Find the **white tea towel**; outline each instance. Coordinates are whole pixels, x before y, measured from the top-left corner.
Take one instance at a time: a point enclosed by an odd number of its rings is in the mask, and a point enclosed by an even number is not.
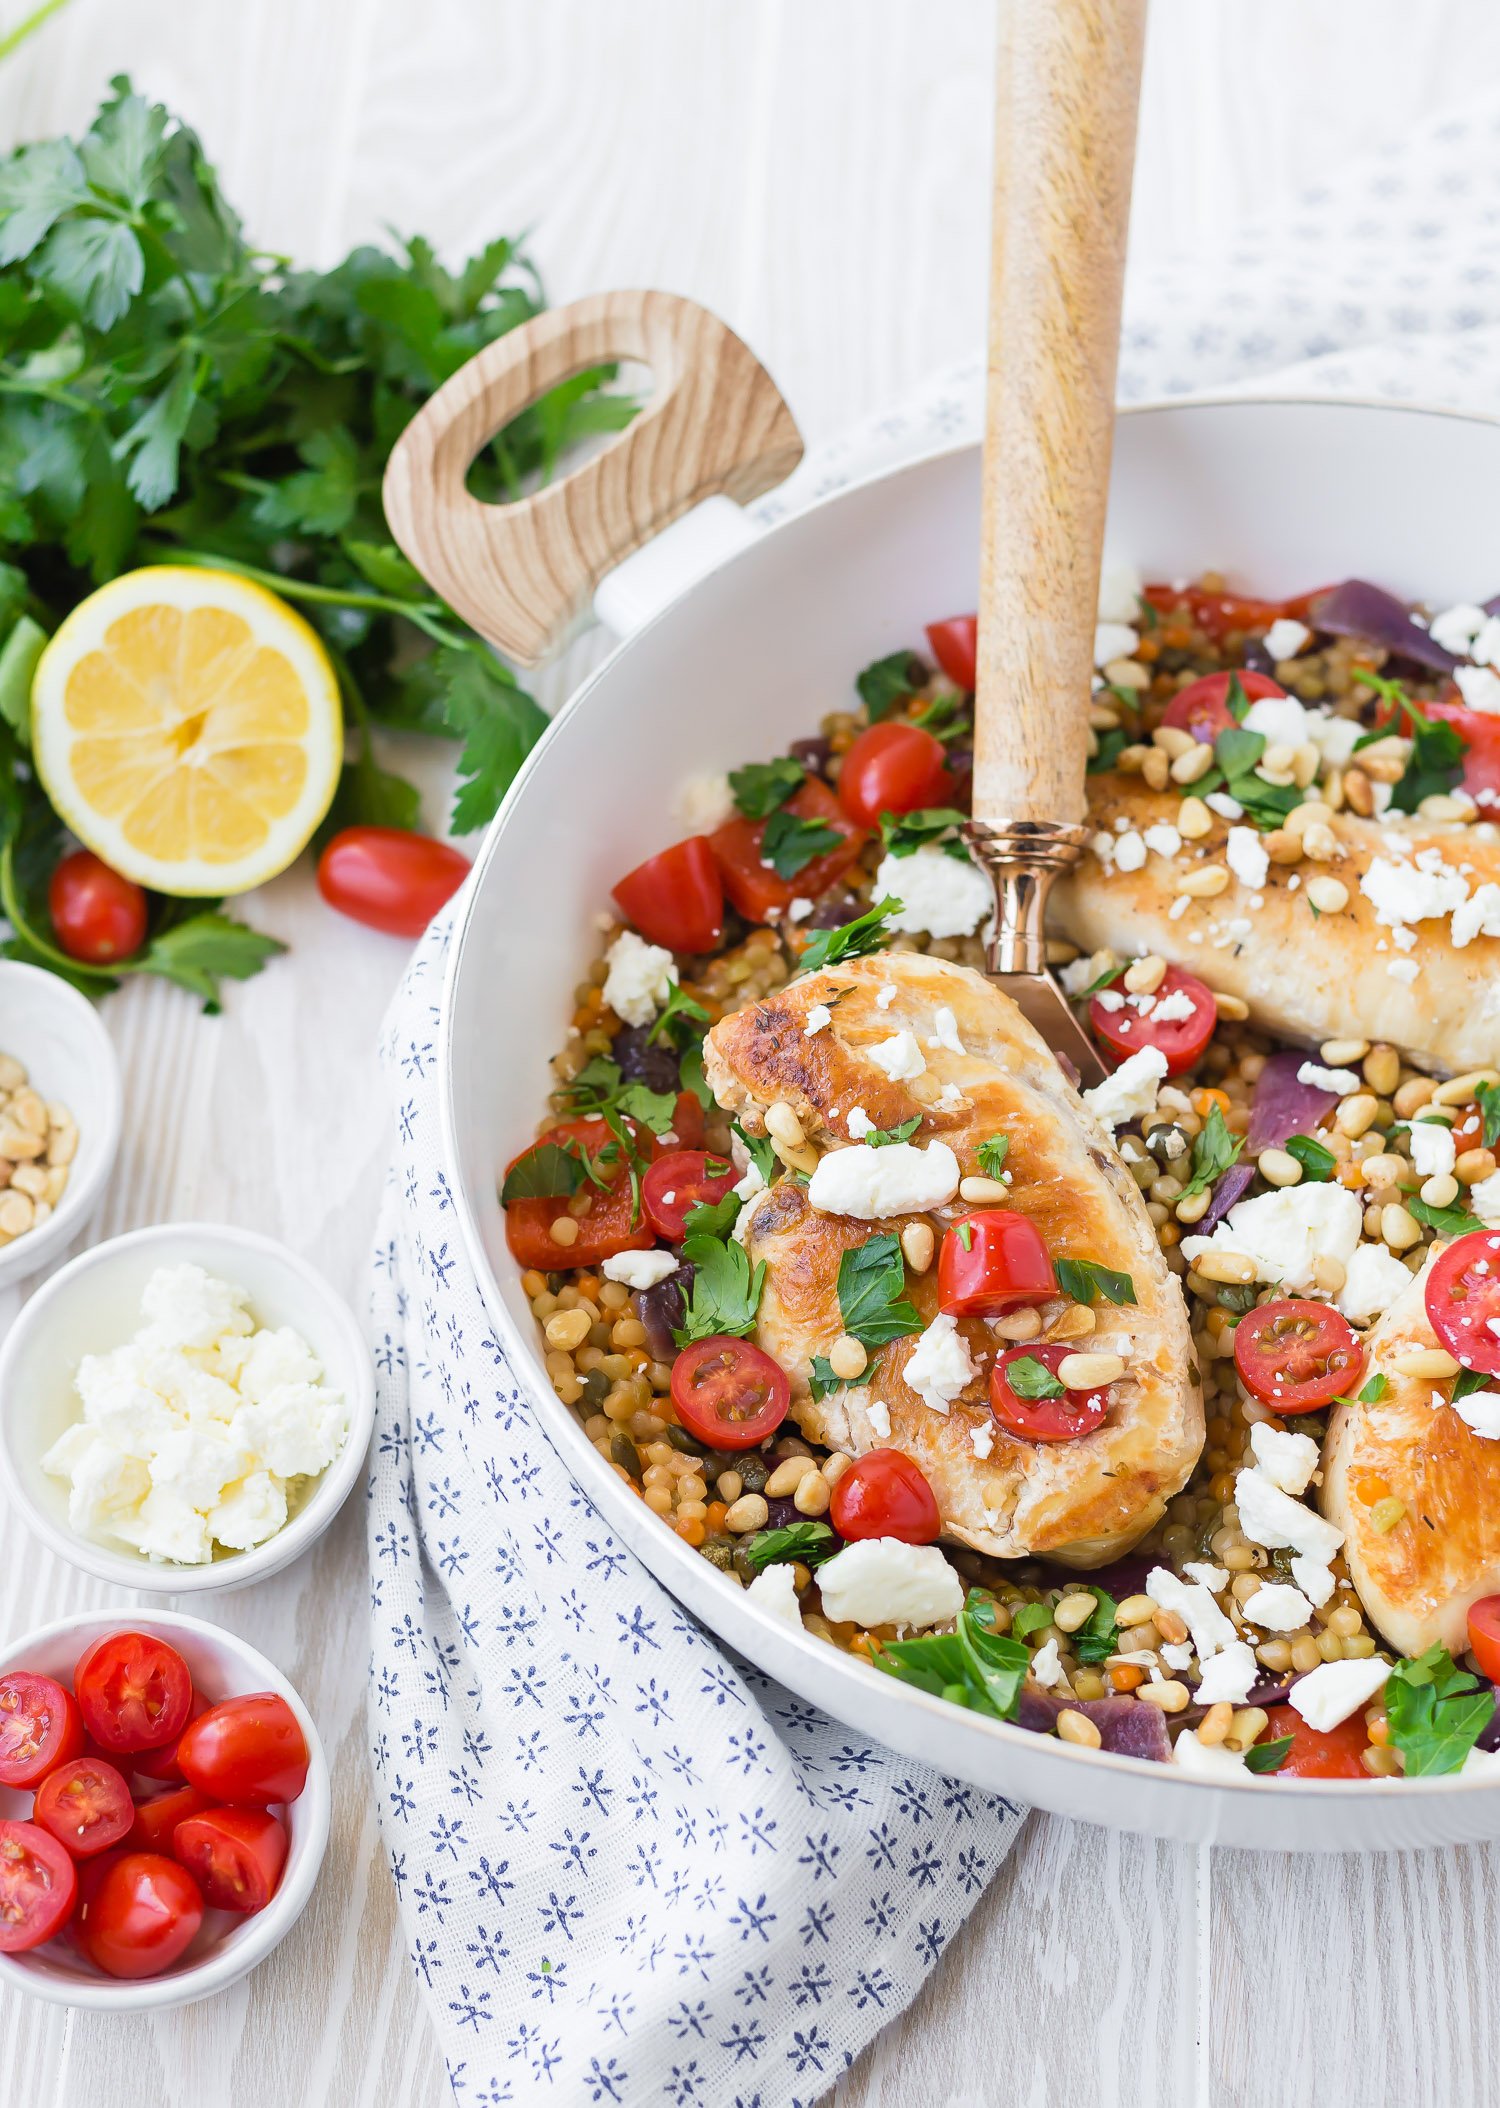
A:
[[[866,1744],[725,1652],[672,1602],[582,1498],[541,1432],[490,1326],[458,1240],[439,1142],[433,1067],[446,916],[420,945],[388,1021],[383,1050],[397,1105],[397,1145],[377,1246],[372,1308],[380,1397],[368,1502],[372,1576],[370,1725],[379,1809],[407,1931],[461,2108],[535,2102],[710,2108],[793,2108],[821,2097],[866,2041],[913,1996],[1014,1838],[1018,1810]],[[1129,288],[1120,391],[1125,399],[1241,384],[1258,392],[1382,394],[1500,410],[1500,101],[1411,138],[1317,195],[1284,227],[1254,230]],[[979,429],[982,364],[976,357],[904,407],[816,456],[758,510],[768,521],[853,478]]]

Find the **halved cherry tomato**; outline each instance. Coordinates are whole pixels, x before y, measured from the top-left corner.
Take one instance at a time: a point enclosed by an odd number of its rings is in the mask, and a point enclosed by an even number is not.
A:
[[[1432,1265],[1425,1291],[1426,1313],[1441,1342],[1464,1366],[1491,1375],[1500,1374],[1500,1338],[1491,1326],[1500,1323],[1500,1231],[1478,1230],[1455,1239]]]
[[[86,1729],[100,1747],[110,1753],[154,1749],[178,1735],[189,1720],[193,1694],[190,1670],[177,1650],[153,1635],[124,1630],[99,1639],[82,1654],[74,1671],[74,1690]]]
[[[1236,722],[1229,710],[1227,700],[1231,677],[1228,671],[1202,677],[1182,689],[1167,706],[1162,721],[1164,725],[1185,731],[1198,743],[1211,745],[1220,733],[1233,727]],[[1284,696],[1288,692],[1270,677],[1240,668],[1237,678],[1248,701]]]
[[[178,1823],[208,1810],[216,1804],[194,1787],[183,1785],[136,1804],[133,1821],[126,1841],[129,1850],[172,1854],[172,1835]]]
[[[1233,1353],[1237,1372],[1250,1393],[1277,1413],[1290,1415],[1316,1410],[1357,1383],[1365,1351],[1349,1323],[1328,1305],[1310,1300],[1276,1299],[1243,1315],[1234,1330]]]
[[[1500,1682],[1500,1596],[1491,1595],[1478,1600],[1470,1606],[1467,1615],[1469,1648],[1481,1672],[1492,1682]]]
[[[261,1808],[220,1807],[180,1822],[173,1835],[173,1855],[195,1877],[207,1905],[249,1915],[263,1908],[273,1896],[288,1849],[287,1830],[278,1818]]]
[[[952,785],[942,744],[928,731],[906,722],[886,720],[869,727],[857,737],[845,756],[838,783],[838,798],[848,815],[861,826],[874,828],[885,811],[898,815],[951,802]]]
[[[626,916],[649,942],[680,953],[703,953],[717,946],[724,930],[724,888],[709,839],[701,834],[687,839],[643,862],[618,882],[612,895]]]
[[[460,853],[440,841],[408,830],[379,826],[355,826],[335,834],[320,856],[317,875],[319,889],[326,902],[341,914],[377,930],[405,937],[418,937],[463,883],[471,867]]]
[[[928,1544],[938,1539],[942,1520],[932,1488],[919,1466],[902,1452],[892,1449],[878,1449],[867,1452],[845,1470],[834,1487],[829,1513],[834,1529],[846,1540],[893,1538],[909,1544]]]
[[[662,1137],[654,1137],[652,1143],[653,1154],[662,1154],[677,1148],[702,1148],[705,1136],[705,1119],[704,1108],[695,1093],[688,1089],[678,1093],[672,1121],[672,1141],[664,1141]]]
[[[927,625],[926,634],[934,656],[945,675],[961,689],[972,693],[976,683],[977,643],[977,616],[970,615],[952,618]]]
[[[1217,1022],[1217,1003],[1211,990],[1194,974],[1170,965],[1156,991],[1149,997],[1135,997],[1126,992],[1123,973],[1090,1000],[1090,1024],[1095,1036],[1119,1062],[1145,1047],[1154,1047],[1167,1057],[1169,1076],[1183,1073],[1196,1062],[1211,1039]],[[1124,998],[1119,1008],[1112,1007],[1101,999],[1112,992]],[[1185,1002],[1191,1006],[1186,1015],[1177,1015]]]
[[[125,1979],[139,1979],[158,1974],[179,1959],[198,1932],[203,1916],[203,1899],[191,1875],[174,1860],[162,1854],[127,1851],[104,1863],[99,1879],[88,1882],[76,1925],[76,1937],[84,1953],[106,1974]]]
[[[178,1736],[157,1748],[132,1753],[128,1769],[136,1776],[160,1783],[181,1784],[182,1775],[176,1761]],[[207,1707],[207,1701],[194,1689],[189,1720],[197,1718]]]
[[[1336,1778],[1360,1778],[1369,1777],[1360,1760],[1362,1752],[1370,1743],[1363,1707],[1333,1729],[1322,1731],[1310,1727],[1290,1704],[1279,1704],[1268,1709],[1268,1725],[1257,1741],[1271,1743],[1290,1735],[1293,1744],[1271,1777]]]
[[[262,1805],[296,1800],[305,1785],[309,1759],[305,1737],[294,1713],[283,1698],[271,1692],[232,1697],[212,1707],[188,1727],[179,1744],[179,1759],[186,1781],[216,1800]]]
[[[1321,597],[1326,588],[1275,601],[1221,592],[1211,592],[1196,586],[1183,588],[1157,583],[1145,585],[1142,596],[1160,615],[1186,614],[1194,624],[1216,638],[1231,632],[1264,631],[1282,616],[1305,621],[1312,602]]]
[[[1008,1371],[1018,1362],[1029,1360],[1041,1364],[1054,1378],[1062,1361],[1077,1349],[1061,1341],[1013,1346],[999,1354],[991,1374],[990,1399],[992,1415],[1003,1429],[1032,1442],[1047,1443],[1069,1441],[1090,1433],[1104,1422],[1109,1402],[1109,1386],[1083,1390],[1064,1390],[1061,1395],[1032,1398],[1012,1387]]]
[[[67,1922],[77,1891],[77,1878],[72,1858],[49,1832],[32,1822],[0,1820],[0,1954],[27,1951],[50,1938]]]
[[[684,1236],[686,1215],[698,1205],[717,1203],[736,1184],[739,1175],[727,1161],[698,1150],[677,1150],[656,1159],[645,1172],[642,1182],[642,1199],[646,1217],[657,1235],[674,1244]]]
[[[991,1317],[1021,1304],[1042,1302],[1058,1293],[1047,1245],[1035,1223],[1015,1210],[996,1208],[976,1211],[959,1218],[946,1230],[940,1250],[938,1280],[940,1310],[951,1315]]]
[[[84,1741],[84,1729],[77,1704],[71,1694],[51,1678],[20,1669],[0,1676],[0,1785],[18,1788],[34,1788],[54,1767],[80,1754]]]
[[[790,1393],[787,1375],[772,1357],[747,1340],[728,1336],[714,1336],[688,1345],[672,1365],[671,1394],[682,1424],[695,1436],[719,1450],[738,1451],[757,1447],[781,1425],[789,1409]]]
[[[545,1271],[590,1266],[625,1250],[648,1249],[655,1239],[642,1214],[632,1221],[636,1212],[628,1165],[614,1135],[601,1117],[560,1123],[541,1138],[544,1143],[578,1142],[592,1161],[606,1148],[613,1152],[600,1174],[607,1181],[604,1190],[586,1180],[578,1191],[590,1201],[586,1214],[570,1218],[567,1197],[534,1197],[515,1199],[506,1204],[506,1231],[511,1250],[523,1267]],[[578,1236],[567,1246],[553,1239],[551,1225],[564,1217],[577,1220]],[[508,1166],[507,1174],[539,1145],[533,1144]]]
[[[1480,808],[1482,818],[1500,819],[1500,718],[1493,713],[1476,711],[1461,702],[1455,689],[1421,706],[1426,717],[1450,723],[1466,743],[1461,786]]]
[[[102,1759],[78,1758],[55,1769],[42,1783],[36,1794],[32,1818],[56,1838],[75,1858],[89,1858],[119,1843],[131,1829],[135,1813],[127,1780],[115,1766]]]
[[[80,850],[62,858],[54,869],[49,883],[48,906],[54,931],[63,950],[75,959],[95,964],[111,964],[132,956],[144,943],[147,926],[147,898],[140,885],[118,873],[89,851]]]
[[[815,898],[844,874],[863,848],[868,833],[851,822],[833,792],[820,779],[808,778],[782,809],[795,817],[825,826],[840,839],[786,880],[762,860],[762,847],[769,820],[752,821],[739,815],[715,831],[710,840],[728,898],[746,920],[761,923],[786,910],[796,897]]]

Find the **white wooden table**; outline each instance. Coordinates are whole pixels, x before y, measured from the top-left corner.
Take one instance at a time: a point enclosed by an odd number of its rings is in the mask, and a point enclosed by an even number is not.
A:
[[[112,73],[127,69],[197,127],[257,240],[322,265],[392,222],[458,252],[527,226],[554,298],[606,285],[662,284],[712,305],[766,357],[812,441],[869,412],[980,341],[987,242],[990,0],[169,0],[76,0],[0,72],[0,141],[82,126]],[[1324,2108],[1328,2100],[1471,2108],[1497,2100],[1496,1851],[1317,1862],[1196,1852],[1037,1816],[925,1995],[837,2088],[838,2108],[1149,2102],[1156,2108]],[[0,2065],[6,2100],[53,2108],[369,2102],[421,2108],[445,2098],[441,2065],[406,1962],[376,1828],[364,1750],[365,1562],[358,1500],[312,1558],[258,1590],[194,1603],[265,1649],[293,1676],[321,1723],[335,1767],[334,1843],[314,1904],[274,1958],[225,1998],[154,2020],[106,2020],[0,1999]],[[143,985],[107,1007],[127,1077],[127,1142],[99,1230],[202,1215],[262,1228],[308,1250],[356,1294],[386,1148],[386,1113],[371,1050],[404,947],[331,917],[300,870],[247,903],[251,918],[290,942],[291,955],[207,1020],[185,995]],[[1132,244],[1139,259],[1214,237],[1247,209],[1284,209],[1301,185],[1489,77],[1500,63],[1500,11],[1480,0],[1154,0]],[[107,1599],[0,1517],[0,1635]],[[586,664],[586,647],[540,689],[552,701]]]

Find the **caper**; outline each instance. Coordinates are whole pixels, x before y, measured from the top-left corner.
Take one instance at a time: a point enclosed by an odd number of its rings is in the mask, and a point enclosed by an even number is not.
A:
[[[610,1451],[612,1461],[626,1470],[633,1479],[640,1481],[643,1476],[643,1469],[634,1443],[624,1433],[616,1433],[611,1440]]]
[[[581,1382],[582,1402],[595,1409],[601,1408],[611,1388],[609,1380],[599,1368],[593,1368],[584,1375]]]
[[[741,1476],[743,1493],[763,1493],[768,1474],[765,1458],[758,1454],[742,1455],[736,1466]]]
[[[704,1453],[702,1444],[685,1429],[679,1426],[674,1426],[666,1429],[666,1437],[672,1447],[681,1453],[701,1459]]]
[[[721,1571],[731,1571],[735,1565],[733,1546],[726,1539],[714,1539],[705,1543],[700,1549],[700,1555]]]

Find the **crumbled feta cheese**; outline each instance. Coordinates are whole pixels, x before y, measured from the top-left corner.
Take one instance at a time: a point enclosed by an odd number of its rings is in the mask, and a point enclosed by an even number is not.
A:
[[[1199,1680],[1194,1695],[1197,1703],[1206,1706],[1223,1701],[1233,1704],[1242,1703],[1258,1679],[1260,1671],[1253,1652],[1246,1642],[1237,1639],[1227,1644],[1201,1667]]]
[[[1347,765],[1364,730],[1359,720],[1321,711],[1308,711],[1307,716],[1307,737],[1318,747],[1323,763],[1330,768],[1341,768]]]
[[[936,1107],[940,1111],[956,1111],[965,1104],[964,1093],[959,1086],[951,1082],[945,1082],[940,1092]]]
[[[827,1027],[831,1022],[832,1013],[826,1004],[819,1003],[811,1006],[806,1014],[804,1029],[805,1036],[813,1036]]]
[[[869,1134],[876,1131],[875,1123],[862,1106],[855,1105],[850,1108],[846,1117],[846,1126],[849,1136],[855,1140],[861,1140]]]
[[[1468,1198],[1474,1210],[1484,1224],[1500,1224],[1500,1170],[1477,1182],[1468,1189]]]
[[[1186,1643],[1180,1644],[1164,1643],[1159,1650],[1162,1661],[1169,1667],[1175,1670],[1185,1670],[1194,1658],[1191,1645]],[[1213,1657],[1216,1661],[1222,1657]]]
[[[954,1011],[944,1005],[938,1008],[934,1015],[934,1032],[927,1042],[930,1049],[945,1048],[962,1056],[967,1052],[959,1036]]]
[[[644,942],[635,932],[624,930],[606,952],[607,974],[603,989],[604,1002],[628,1025],[647,1026],[669,999],[671,990],[677,979],[677,970],[670,951]]]
[[[1247,1777],[1243,1755],[1221,1743],[1203,1744],[1194,1729],[1185,1729],[1178,1736],[1173,1746],[1173,1762],[1190,1774],[1208,1778]]]
[[[1347,1267],[1358,1244],[1364,1219],[1357,1195],[1336,1184],[1321,1182],[1276,1190],[1237,1203],[1209,1237],[1196,1236],[1182,1239],[1181,1251],[1190,1262],[1209,1249],[1237,1253],[1254,1260],[1259,1281],[1281,1284],[1294,1294],[1316,1287],[1315,1266],[1319,1256],[1331,1256]]]
[[[1276,1487],[1294,1498],[1305,1492],[1319,1461],[1319,1447],[1311,1438],[1301,1433],[1260,1422],[1252,1425],[1250,1432],[1251,1449],[1258,1469]]]
[[[1257,699],[1252,702],[1243,721],[1245,729],[1261,734],[1269,745],[1283,744],[1295,747],[1308,741],[1308,714],[1298,699],[1287,694]]]
[[[1122,992],[1106,987],[1098,992],[1094,999],[1103,1011],[1110,1014],[1123,1010],[1126,1006],[1126,997]]]
[[[1115,659],[1128,658],[1137,650],[1139,639],[1136,629],[1125,622],[1101,621],[1096,626],[1094,637],[1094,666],[1103,668]]]
[[[993,1448],[994,1430],[992,1421],[986,1421],[970,1428],[971,1449],[976,1458],[983,1460],[989,1457]]]
[[[1470,656],[1480,666],[1500,666],[1500,615],[1490,615],[1475,636],[1470,651]]]
[[[1306,1625],[1312,1613],[1312,1605],[1300,1589],[1288,1584],[1264,1583],[1242,1605],[1245,1618],[1262,1629],[1272,1631],[1296,1631]]]
[[[1044,1645],[1032,1652],[1028,1672],[1032,1679],[1044,1688],[1052,1688],[1062,1681],[1062,1671],[1058,1644],[1056,1638],[1050,1638]]]
[[[812,899],[804,896],[795,896],[790,902],[786,911],[786,919],[795,924],[805,921],[812,913],[815,905]]]
[[[1428,633],[1443,649],[1461,657],[1467,656],[1474,641],[1489,619],[1482,607],[1467,603],[1459,603],[1441,611],[1432,618]]]
[[[994,913],[994,892],[990,879],[970,859],[953,857],[941,846],[926,844],[907,856],[886,855],[875,874],[875,897],[890,896],[903,904],[891,914],[888,926],[893,930],[945,938],[974,934]]]
[[[865,1049],[866,1057],[893,1081],[911,1080],[924,1073],[926,1062],[913,1034],[903,1028],[886,1040]]]
[[[1336,1584],[1332,1571],[1326,1564],[1303,1555],[1295,1555],[1290,1562],[1293,1580],[1307,1597],[1314,1609],[1321,1608],[1333,1594]]]
[[[1289,1693],[1289,1702],[1309,1726],[1320,1732],[1331,1731],[1377,1695],[1391,1674],[1391,1664],[1375,1658],[1324,1663],[1298,1679]]]
[[[1345,1280],[1335,1299],[1338,1310],[1353,1324],[1364,1327],[1376,1322],[1410,1285],[1412,1276],[1399,1259],[1382,1244],[1366,1243],[1358,1246],[1346,1264]]]
[[[1343,1067],[1331,1068],[1306,1060],[1298,1067],[1296,1079],[1299,1083],[1342,1096],[1357,1091],[1362,1083],[1358,1072]]]
[[[767,1566],[752,1579],[745,1592],[747,1599],[776,1619],[801,1631],[802,1619],[791,1566],[785,1563],[776,1563]]]
[[[1360,882],[1360,890],[1373,905],[1377,922],[1392,928],[1452,914],[1466,902],[1469,888],[1463,874],[1440,863],[1436,869],[1420,869],[1409,863],[1378,857],[1372,859]]]
[[[1101,571],[1097,611],[1097,623],[1135,624],[1139,616],[1142,581],[1138,568],[1127,562],[1106,561]]]
[[[675,816],[689,834],[709,834],[733,818],[736,809],[727,774],[721,772],[690,777],[679,786],[674,805]]]
[[[1237,821],[1243,818],[1245,808],[1227,792],[1215,791],[1208,793],[1204,801],[1216,814],[1231,821]]]
[[[1177,828],[1166,822],[1157,822],[1144,830],[1142,838],[1148,850],[1170,859],[1178,854],[1182,846],[1182,836]]]
[[[1462,948],[1479,936],[1500,936],[1500,884],[1488,882],[1477,887],[1473,894],[1452,912],[1450,927],[1451,941],[1455,947]]]
[[[972,1382],[976,1373],[967,1343],[953,1316],[943,1312],[933,1319],[920,1336],[901,1373],[905,1382],[931,1410],[946,1415],[952,1402]]]
[[[1500,1439],[1500,1390],[1491,1389],[1473,1392],[1451,1401],[1453,1408],[1475,1434],[1488,1439]]]
[[[607,1279],[637,1291],[655,1286],[677,1270],[678,1261],[671,1251],[626,1251],[607,1258],[602,1262],[601,1271]],[[743,1200],[750,1198],[754,1192],[764,1189],[765,1181],[753,1162],[735,1190]],[[749,1192],[740,1192],[754,1177]]]
[[[1214,1600],[1208,1589],[1197,1583],[1186,1583],[1166,1568],[1156,1566],[1148,1573],[1144,1592],[1157,1607],[1177,1613],[1187,1625],[1194,1649],[1202,1663],[1233,1642],[1236,1637],[1233,1625]]]
[[[1084,1102],[1102,1124],[1113,1129],[1136,1118],[1143,1118],[1155,1107],[1159,1083],[1167,1072],[1167,1059],[1159,1048],[1147,1046],[1132,1054],[1100,1084],[1082,1093]]]
[[[1390,961],[1386,968],[1388,976],[1408,986],[1414,984],[1420,973],[1420,967],[1415,960],[1407,958]]]
[[[874,1397],[867,1406],[867,1415],[872,1430],[879,1440],[887,1442],[891,1433],[888,1404],[883,1400]]]
[[[1266,631],[1263,640],[1264,648],[1274,663],[1297,657],[1311,639],[1313,633],[1306,625],[1292,618],[1282,617],[1274,621]]]
[[[1134,829],[1128,829],[1117,838],[1115,846],[1115,859],[1117,868],[1122,872],[1129,873],[1142,869],[1147,861],[1147,848],[1142,835]]]
[[[1456,1159],[1456,1145],[1451,1127],[1440,1120],[1418,1118],[1410,1126],[1408,1138],[1412,1164],[1419,1177],[1423,1179],[1452,1172]]]
[[[742,1202],[749,1201],[766,1189],[767,1182],[758,1164],[752,1159],[747,1162],[742,1175],[733,1189]],[[607,1275],[610,1262],[606,1261],[604,1269]],[[620,1255],[625,1258],[631,1255]],[[610,1278],[621,1278],[617,1275]]]
[[[1259,833],[1254,828],[1237,825],[1230,828],[1226,845],[1226,860],[1233,875],[1240,883],[1253,891],[1265,886],[1269,871],[1269,857]]]
[[[1341,1530],[1278,1488],[1258,1470],[1241,1469],[1235,1477],[1235,1498],[1242,1532],[1251,1542],[1271,1549],[1288,1548],[1325,1564],[1345,1541]]]
[[[902,1142],[875,1149],[863,1143],[823,1154],[808,1184],[808,1199],[818,1211],[868,1221],[945,1206],[957,1193],[960,1175],[957,1158],[947,1144],[935,1139],[924,1147]]]
[[[1145,1012],[1154,1022],[1160,1024],[1187,1020],[1194,1015],[1196,1006],[1188,991],[1180,988],[1159,999]]]
[[[142,1311],[160,1344],[172,1347],[206,1349],[215,1346],[221,1337],[248,1334],[256,1329],[247,1309],[248,1291],[212,1275],[193,1263],[186,1263],[157,1269],[142,1294]]]
[[[1083,955],[1065,964],[1059,969],[1058,978],[1066,994],[1073,998],[1081,996],[1088,988],[1095,977],[1090,955]]]
[[[922,1630],[955,1619],[963,1605],[964,1591],[959,1576],[936,1545],[913,1546],[896,1539],[878,1538],[853,1541],[817,1570],[824,1615],[834,1623],[852,1622],[865,1628],[884,1624]]]
[[[206,1526],[217,1541],[231,1549],[243,1550],[265,1541],[284,1526],[288,1512],[284,1480],[269,1471],[257,1471],[249,1474],[235,1486],[229,1488],[210,1518],[205,1518]]]
[[[1190,1580],[1205,1587],[1214,1595],[1228,1587],[1229,1577],[1227,1569],[1206,1561],[1185,1561],[1184,1571]]]
[[[898,991],[894,983],[884,983],[877,992],[876,999],[877,1008],[887,1009],[895,1002]]]
[[[1466,705],[1473,710],[1487,714],[1500,714],[1500,676],[1490,667],[1461,666],[1455,669],[1453,677]]]

